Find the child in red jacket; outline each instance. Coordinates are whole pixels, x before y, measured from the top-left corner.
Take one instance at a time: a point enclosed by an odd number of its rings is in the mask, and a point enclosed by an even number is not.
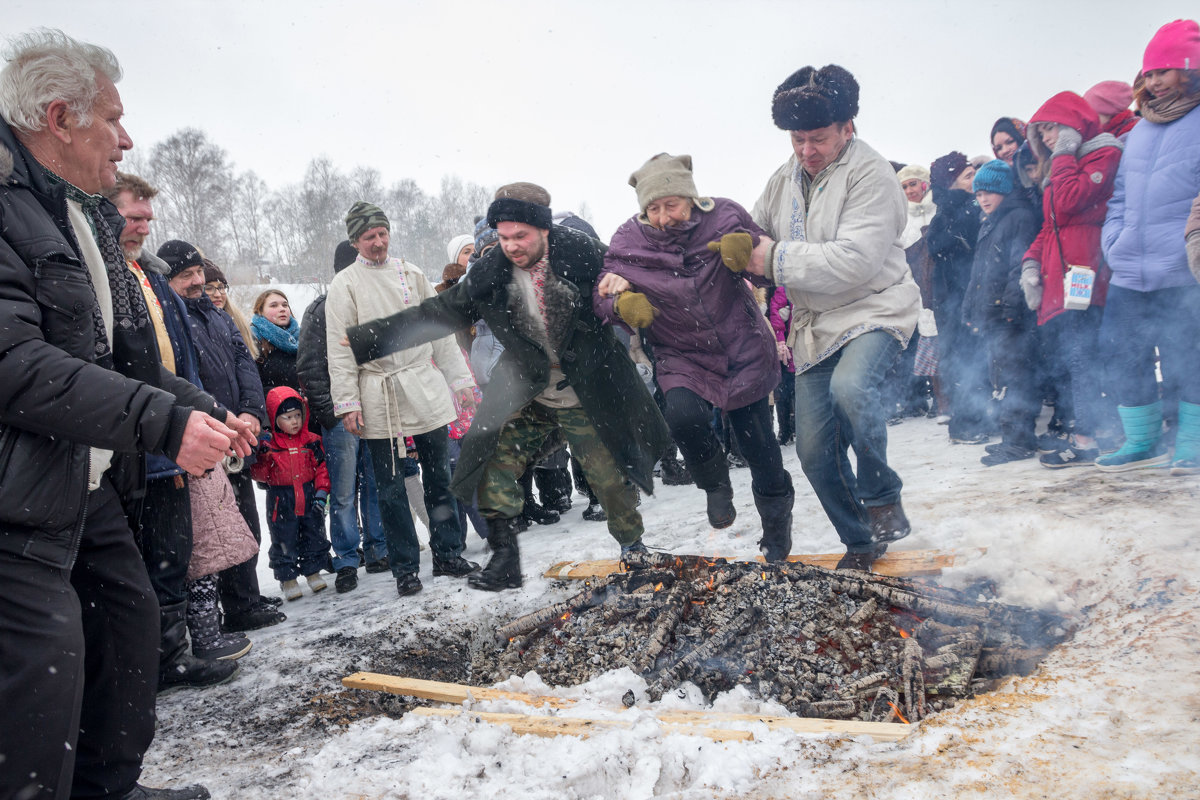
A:
[[[308,407],[296,390],[287,386],[279,386],[269,392],[266,399],[267,417],[273,421],[272,432],[263,436],[250,474],[255,481],[266,485],[268,526],[270,534],[269,564],[287,600],[298,600],[303,594],[296,577],[303,574],[314,595],[328,587],[320,575],[321,567],[327,562],[330,546],[324,527],[324,515],[330,484],[321,438],[308,430]]]

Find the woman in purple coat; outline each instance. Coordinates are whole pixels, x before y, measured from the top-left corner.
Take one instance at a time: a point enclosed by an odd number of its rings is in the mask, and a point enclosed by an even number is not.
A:
[[[611,240],[594,299],[595,313],[610,322],[643,329],[653,347],[658,382],[665,399],[664,416],[698,487],[706,491],[708,520],[715,529],[732,525],[736,515],[726,456],[710,424],[713,406],[726,412],[734,437],[751,470],[753,496],[763,525],[762,550],[768,561],[783,561],[790,552],[793,488],[774,437],[768,397],[780,379],[774,336],[742,275],[722,263],[738,260],[729,251],[742,248],[746,257],[763,232],[742,207],[728,199],[699,197],[693,181],[690,156],[661,154],[649,160],[631,178],[642,212],[622,225]]]

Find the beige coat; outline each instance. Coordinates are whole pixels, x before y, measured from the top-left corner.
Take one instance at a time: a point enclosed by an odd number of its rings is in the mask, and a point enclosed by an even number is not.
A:
[[[448,424],[457,418],[452,392],[475,385],[463,354],[452,334],[358,366],[351,349],[340,344],[347,327],[392,315],[436,295],[432,284],[416,266],[395,257],[382,266],[369,265],[359,260],[337,274],[331,284],[326,302],[328,359],[334,412],[339,418],[352,411],[361,410],[363,417],[362,439],[380,439],[423,434]],[[410,292],[406,303],[400,275],[401,270]]]
[[[799,182],[798,164],[794,155],[772,175],[752,212],[753,219],[777,242],[765,264],[765,277],[786,288],[795,313],[788,342],[794,348],[796,371],[800,374],[834,353],[855,337],[873,330],[885,330],[907,347],[921,306],[920,292],[911,275],[900,240],[907,220],[906,201],[889,161],[855,137],[838,160],[818,175],[806,213]]]

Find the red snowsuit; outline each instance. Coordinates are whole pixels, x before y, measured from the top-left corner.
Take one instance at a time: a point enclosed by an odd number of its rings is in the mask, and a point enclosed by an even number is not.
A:
[[[307,511],[304,485],[312,483],[314,492],[330,492],[330,481],[321,437],[308,430],[309,412],[307,404],[296,390],[287,386],[278,386],[269,392],[266,399],[266,408],[272,431],[260,444],[256,461],[251,468],[251,476],[255,481],[277,487],[292,487],[295,499],[295,515],[304,516]],[[299,433],[291,437],[274,428],[278,407],[289,398],[298,399],[303,406],[304,422]]]

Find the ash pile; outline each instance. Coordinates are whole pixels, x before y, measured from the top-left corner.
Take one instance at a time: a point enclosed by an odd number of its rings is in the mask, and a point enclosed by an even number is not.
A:
[[[797,715],[819,718],[914,722],[965,697],[991,690],[1005,675],[1029,673],[1053,646],[1069,635],[1061,616],[990,602],[977,602],[963,593],[930,583],[848,571],[835,572],[801,564],[768,565],[656,553],[642,559],[640,568],[595,581],[573,598],[516,619],[497,630],[498,648],[477,651],[471,672],[500,679],[535,671],[550,685],[577,685],[609,670],[626,667],[645,678],[653,701],[684,681],[695,683],[709,699],[740,684],[763,698],[776,700]]]

